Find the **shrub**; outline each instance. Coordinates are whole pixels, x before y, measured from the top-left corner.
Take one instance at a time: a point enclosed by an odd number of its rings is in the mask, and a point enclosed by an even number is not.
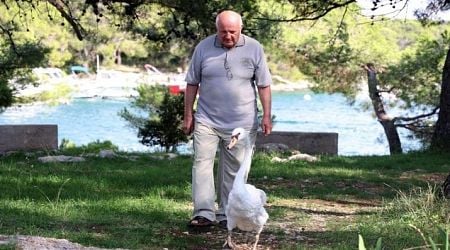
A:
[[[142,85],[136,89],[139,94],[132,102],[133,107],[141,112],[138,114],[131,113],[126,107],[118,114],[123,118],[128,121],[130,125],[138,130],[137,136],[140,138],[140,142],[147,146],[159,146],[164,148],[166,152],[172,151],[176,151],[176,146],[182,142],[187,142],[187,137],[183,132],[181,128],[183,119],[183,95],[171,95],[167,87],[160,85]],[[148,114],[148,117],[140,116],[139,114]]]

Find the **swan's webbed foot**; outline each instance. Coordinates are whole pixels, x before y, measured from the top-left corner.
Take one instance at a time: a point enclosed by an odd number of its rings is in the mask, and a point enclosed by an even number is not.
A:
[[[232,242],[231,233],[231,232],[229,231],[227,239],[224,244],[223,247],[226,248],[224,247],[231,249],[235,249],[236,247],[236,245]]]

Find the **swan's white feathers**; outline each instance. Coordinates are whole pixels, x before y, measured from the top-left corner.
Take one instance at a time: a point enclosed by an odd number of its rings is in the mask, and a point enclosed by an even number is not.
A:
[[[236,176],[231,190],[228,197],[228,203],[225,211],[227,218],[227,227],[229,232],[229,236],[227,241],[229,245],[232,245],[231,238],[231,231],[236,227],[244,231],[254,231],[257,233],[256,237],[256,241],[253,248],[255,249],[259,238],[259,235],[263,228],[269,217],[264,207],[267,201],[267,197],[264,191],[255,187],[255,186],[246,183],[246,178],[250,169],[251,161],[251,149],[250,142],[248,138],[248,135],[243,128],[238,128],[233,130],[232,135],[239,140],[244,140],[247,148],[244,159]]]
[[[229,195],[229,202],[227,208],[227,217],[229,224],[232,217],[235,225],[231,229],[237,226],[240,230],[247,231],[254,231],[258,232],[265,224],[269,216],[264,208],[267,199],[264,191],[256,188],[252,185],[248,184],[245,184],[245,192],[232,192],[237,190],[235,188]],[[228,225],[232,226],[233,224]]]

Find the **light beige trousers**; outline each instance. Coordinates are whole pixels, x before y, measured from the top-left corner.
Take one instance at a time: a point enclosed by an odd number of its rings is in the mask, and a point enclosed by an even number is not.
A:
[[[230,151],[226,148],[230,142],[232,129],[226,130],[212,128],[206,125],[196,122],[193,136],[194,160],[192,170],[192,194],[194,209],[193,216],[202,216],[212,221],[221,221],[226,219],[225,210],[228,200],[228,195],[232,187],[235,176],[244,157],[244,142],[240,141]],[[216,152],[218,152],[217,183],[218,205],[216,210],[216,190],[214,174],[214,167]],[[256,139],[256,129],[250,131],[251,148],[254,144]]]

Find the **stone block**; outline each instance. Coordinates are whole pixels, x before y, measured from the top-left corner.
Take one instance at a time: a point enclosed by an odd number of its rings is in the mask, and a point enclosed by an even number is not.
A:
[[[50,124],[48,125],[42,125],[0,125],[0,152],[16,151],[43,150],[54,150],[58,148],[58,132],[57,125]]]
[[[281,144],[288,146],[290,150],[297,150],[303,153],[314,155],[338,155],[338,133],[310,132],[298,132],[276,131],[272,131],[271,135],[265,136],[260,132],[258,132],[256,142],[256,150],[263,150],[265,144],[272,144],[276,143]]]

